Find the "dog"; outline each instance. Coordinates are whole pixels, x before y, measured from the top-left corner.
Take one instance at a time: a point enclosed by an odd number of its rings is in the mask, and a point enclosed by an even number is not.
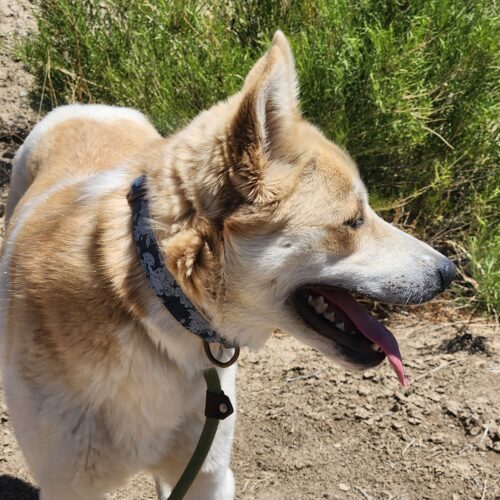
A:
[[[132,235],[131,212],[127,197],[134,179],[145,174],[151,224],[167,268],[186,296],[216,332],[233,345],[259,350],[277,328],[289,333],[348,369],[361,370],[377,366],[387,357],[402,384],[407,384],[396,339],[353,298],[353,293],[384,302],[412,304],[427,301],[444,290],[456,274],[452,262],[426,244],[388,224],[373,212],[354,160],[300,115],[296,69],[287,38],[278,30],[267,53],[251,69],[240,92],[204,111],[183,129],[165,140],[138,110],[100,105],[71,105],[57,108],[36,125],[15,157],[5,217],[6,231],[1,260],[1,355],[5,394],[15,433],[44,500],[99,499],[139,471],[146,470],[155,476],[159,498],[166,498],[190,458],[203,426],[205,390],[202,371],[210,365],[201,340],[186,329],[167,311],[150,286],[141,267]],[[213,446],[186,499],[233,499],[234,479],[229,465],[235,415],[221,422]],[[218,369],[224,391],[234,403],[236,367]]]

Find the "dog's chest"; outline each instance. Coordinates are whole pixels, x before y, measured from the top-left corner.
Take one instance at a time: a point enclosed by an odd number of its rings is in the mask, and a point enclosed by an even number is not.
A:
[[[174,367],[169,367],[167,363],[142,363],[135,361],[135,367],[122,382],[121,389],[115,396],[112,408],[115,431],[115,439],[127,441],[127,436],[135,442],[135,446],[139,451],[142,446],[147,448],[152,444],[162,441],[167,441],[184,420],[194,413],[202,415],[204,399],[204,380],[191,380]]]
[[[201,422],[203,418],[205,387],[203,376],[189,377],[181,371],[166,356],[137,345],[133,346],[129,344],[122,352],[119,363],[104,367],[96,366],[92,378],[87,385],[86,394],[82,394],[85,400],[91,401],[96,411],[88,413],[74,438],[78,442],[97,441],[91,437],[95,432],[99,433],[99,440],[104,446],[103,440],[107,442],[106,448],[112,449],[127,462],[140,464],[155,463],[163,459],[168,453],[175,441],[178,430],[189,420],[195,419]],[[80,410],[86,405],[82,404]]]

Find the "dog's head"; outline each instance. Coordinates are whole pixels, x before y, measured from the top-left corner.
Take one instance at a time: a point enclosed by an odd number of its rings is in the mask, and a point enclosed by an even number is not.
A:
[[[405,304],[425,302],[444,290],[454,276],[455,268],[450,261],[427,245],[385,222],[370,208],[366,191],[355,164],[346,152],[331,142],[302,117],[299,109],[297,77],[289,44],[282,33],[277,32],[269,50],[251,70],[240,93],[228,100],[231,111],[225,119],[222,135],[218,137],[220,154],[213,168],[217,175],[209,175],[204,182],[209,188],[200,188],[207,217],[218,220],[220,238],[223,242],[218,260],[220,285],[211,317],[220,333],[242,345],[259,348],[276,328],[289,332],[347,367],[361,369],[378,365],[387,355],[403,382],[403,375],[399,351],[394,337],[356,302],[350,293],[354,292],[379,301]]]

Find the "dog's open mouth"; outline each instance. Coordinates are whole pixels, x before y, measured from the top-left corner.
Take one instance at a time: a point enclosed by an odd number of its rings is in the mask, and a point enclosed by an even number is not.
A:
[[[291,301],[302,320],[320,335],[336,343],[343,355],[352,361],[362,366],[371,367],[379,365],[386,356],[396,373],[401,384],[406,387],[408,385],[397,341],[391,332],[369,314],[365,308],[361,305],[344,289],[308,286],[300,289],[293,294]]]

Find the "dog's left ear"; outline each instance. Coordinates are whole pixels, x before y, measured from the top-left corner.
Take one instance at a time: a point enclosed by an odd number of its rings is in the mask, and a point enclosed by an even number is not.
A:
[[[285,173],[278,166],[280,158],[286,155],[282,139],[300,114],[298,102],[298,82],[291,49],[285,35],[280,31],[276,31],[269,51],[256,63],[246,78],[239,107],[230,125],[228,137],[229,152],[231,156],[230,177],[232,184],[248,203],[268,203],[279,195],[278,191],[283,189],[282,183]]]

